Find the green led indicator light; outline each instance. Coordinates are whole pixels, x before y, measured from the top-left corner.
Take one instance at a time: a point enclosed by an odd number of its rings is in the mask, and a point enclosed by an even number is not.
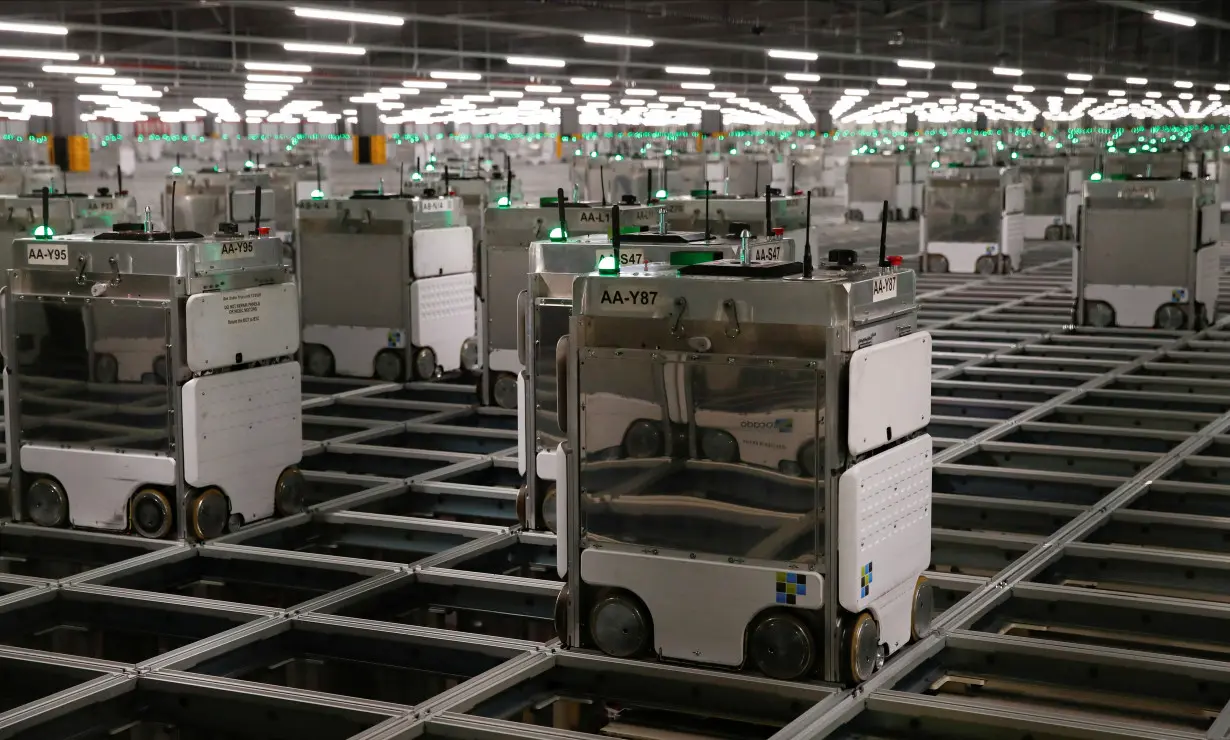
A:
[[[422,175],[418,172],[414,172],[411,176],[411,181],[417,182],[422,180]]]
[[[617,161],[622,161],[623,157],[619,154],[616,154],[614,158],[616,162]]]
[[[665,156],[670,156],[673,154],[673,150],[669,149],[666,149],[664,153]]]
[[[176,165],[171,168],[171,175],[179,175],[183,174],[182,166]]]
[[[244,164],[244,167],[248,169],[252,169],[255,167],[255,163],[251,160],[247,160]]]
[[[582,156],[583,153],[581,149],[576,149],[574,152],[574,156]]]
[[[937,169],[941,166],[939,161],[932,161],[931,165],[930,165],[932,169]]]
[[[590,157],[593,158],[597,158],[598,154],[597,151],[591,151],[590,153]]]
[[[1102,180],[1102,174],[1097,172],[1090,174],[1090,181],[1097,182]]]
[[[324,198],[324,192],[320,189],[315,189],[310,193],[310,198],[314,200],[320,200]]]
[[[562,227],[556,226],[549,232],[549,239],[554,242],[561,242],[566,239],[566,235]]]
[[[506,208],[510,207],[511,203],[509,197],[505,195],[506,196],[500,196],[497,202],[497,207],[502,208]]]
[[[435,170],[435,166],[430,163],[425,166],[425,171],[430,172],[434,172]]]
[[[32,231],[32,235],[36,238],[52,238],[55,234],[54,230],[50,227],[45,225],[40,225]]]
[[[607,275],[618,275],[619,271],[615,261],[614,254],[610,255],[604,255],[600,257],[597,263],[597,270],[600,274]]]
[[[655,198],[659,199],[663,199],[667,197],[667,191],[664,189],[658,189],[655,194]]]

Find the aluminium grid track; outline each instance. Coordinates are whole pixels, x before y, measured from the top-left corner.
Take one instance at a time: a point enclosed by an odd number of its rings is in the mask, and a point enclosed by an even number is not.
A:
[[[1067,248],[1036,247],[1022,273],[1000,277],[921,275],[920,323],[935,335],[932,434],[936,441],[933,578],[939,615],[935,630],[857,691],[558,650],[550,623],[557,592],[553,535],[518,531],[516,520],[515,414],[475,407],[469,388],[441,383],[390,385],[308,378],[304,390],[305,469],[314,486],[309,513],[253,526],[207,544],[185,545],[8,523],[0,527],[0,738],[112,737],[127,740],[502,738],[577,739],[594,735],[552,728],[591,729],[593,703],[616,702],[631,718],[723,717],[723,737],[1195,738],[1228,736],[1221,706],[1230,698],[1229,557],[1221,554],[1230,535],[1230,347],[1230,322],[1197,334],[1120,330],[1072,331]]]

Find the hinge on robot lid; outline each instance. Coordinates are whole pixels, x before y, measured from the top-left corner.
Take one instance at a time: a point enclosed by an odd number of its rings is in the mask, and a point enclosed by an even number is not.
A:
[[[735,338],[741,333],[737,313],[737,303],[732,299],[727,299],[723,301],[723,307],[728,319],[728,325],[723,333],[729,338]]]
[[[687,308],[687,301],[683,296],[677,296],[674,301],[670,312],[667,317],[671,324],[671,334],[674,336],[681,336],[683,332],[682,320]]]
[[[75,282],[79,285],[83,285],[86,283],[85,274],[88,261],[85,254],[79,254],[77,262],[78,262],[78,268]]]

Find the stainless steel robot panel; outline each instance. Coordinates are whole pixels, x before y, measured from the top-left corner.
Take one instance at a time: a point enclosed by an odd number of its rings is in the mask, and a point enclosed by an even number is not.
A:
[[[1001,237],[1001,222],[1003,210],[1003,194],[998,180],[981,179],[977,180],[934,180],[928,184],[926,194],[927,240],[938,242],[998,242]]]
[[[1068,168],[1060,165],[1022,167],[1022,180],[1025,186],[1025,215],[1051,215],[1064,213],[1068,189]]]
[[[877,202],[885,200],[893,200],[898,178],[898,170],[902,163],[908,161],[889,156],[853,156],[849,159],[847,174],[848,202]]]

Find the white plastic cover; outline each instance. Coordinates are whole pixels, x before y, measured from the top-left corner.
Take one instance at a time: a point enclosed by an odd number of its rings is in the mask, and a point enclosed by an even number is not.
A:
[[[473,272],[474,262],[473,232],[469,226],[417,230],[413,235],[413,247],[412,276],[416,279]]]
[[[461,345],[475,333],[476,318],[473,298],[475,280],[472,271],[435,278],[415,280],[410,286],[411,316],[410,336],[413,346],[431,348],[436,354],[437,362],[445,373],[460,368]],[[466,244],[467,254],[470,247]]]
[[[931,416],[931,364],[932,338],[928,332],[918,332],[859,350],[852,355],[849,368],[849,414],[847,444],[851,454],[859,455],[905,437],[929,424]]]
[[[293,282],[261,287],[192,295],[186,302],[186,354],[188,367],[196,372],[293,354],[299,347],[300,322],[297,291]]]

